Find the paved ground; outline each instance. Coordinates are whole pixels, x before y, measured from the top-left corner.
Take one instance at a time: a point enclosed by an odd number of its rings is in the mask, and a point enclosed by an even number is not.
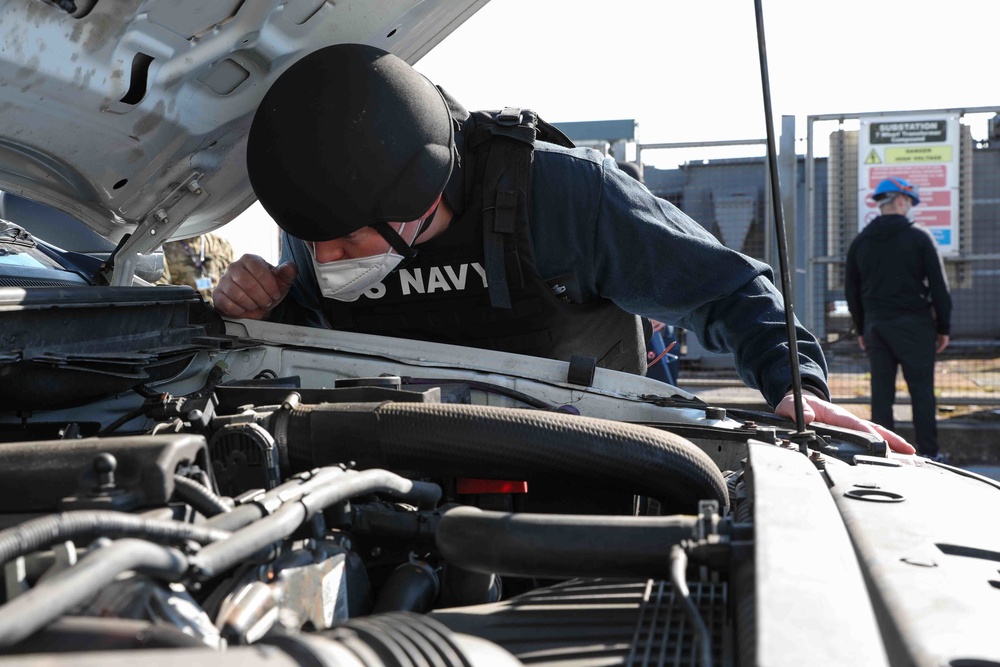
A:
[[[960,341],[946,350],[939,358],[935,366],[935,391],[941,406],[952,406],[951,414],[958,416],[968,411],[961,406],[981,401],[981,405],[994,405],[1000,408],[1000,358],[995,343],[987,345],[985,341]],[[830,387],[833,394],[842,403],[852,399],[867,403],[870,381],[868,360],[853,341],[844,340],[826,347],[825,351],[830,370]],[[904,378],[900,372],[897,378],[897,403],[907,400],[908,395]]]

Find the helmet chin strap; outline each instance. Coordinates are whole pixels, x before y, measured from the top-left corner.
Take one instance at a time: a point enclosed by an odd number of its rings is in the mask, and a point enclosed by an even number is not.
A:
[[[410,259],[416,255],[416,250],[410,247],[406,242],[390,224],[386,222],[378,222],[372,225],[373,229],[381,235],[385,241],[389,243],[392,248],[405,259]]]
[[[429,228],[439,207],[443,197],[439,197],[439,198],[430,212],[423,220],[414,239],[414,242]]]
[[[404,262],[410,261],[417,255],[418,251],[406,242],[394,228],[388,222],[377,222],[372,226],[395,251],[403,257]],[[437,211],[440,204],[440,198],[428,215],[420,222],[420,226],[415,236],[413,237],[414,241],[422,235],[430,225]]]

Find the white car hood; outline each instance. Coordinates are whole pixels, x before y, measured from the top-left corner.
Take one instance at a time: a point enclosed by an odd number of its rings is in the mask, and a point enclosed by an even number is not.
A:
[[[179,0],[77,0],[73,14],[45,0],[0,0],[0,189],[61,209],[114,242],[137,230],[128,244],[138,253],[153,249],[167,239],[204,233],[227,223],[255,201],[245,169],[245,142],[252,115],[270,84],[285,68],[305,54],[332,43],[362,42],[391,51],[412,64],[485,4],[487,0]]]

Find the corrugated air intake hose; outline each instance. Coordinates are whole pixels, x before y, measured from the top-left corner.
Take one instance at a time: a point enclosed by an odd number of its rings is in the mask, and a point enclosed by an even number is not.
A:
[[[293,471],[352,461],[361,469],[374,467],[438,476],[461,476],[500,479],[549,479],[564,476],[602,480],[633,493],[672,503],[694,514],[700,499],[715,499],[726,509],[729,503],[726,481],[709,456],[681,436],[648,427],[600,419],[523,409],[465,405],[384,402],[306,405],[276,414],[274,428],[283,433]]]

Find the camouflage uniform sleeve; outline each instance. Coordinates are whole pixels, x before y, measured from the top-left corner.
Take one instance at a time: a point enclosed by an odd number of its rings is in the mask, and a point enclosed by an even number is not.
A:
[[[195,288],[208,303],[212,304],[212,292],[233,258],[232,247],[228,241],[214,234],[207,234],[202,237],[165,243],[163,247],[165,268],[165,276],[172,284],[185,285]],[[205,278],[212,280],[210,286],[198,290],[198,281]]]
[[[232,246],[229,241],[224,238],[213,233],[209,233],[205,235],[206,247],[206,258],[211,257],[220,275],[223,274],[234,259]]]
[[[214,233],[208,233],[203,236],[205,257],[203,269],[203,275],[211,279],[211,288],[200,291],[203,297],[212,305],[212,292],[233,260],[233,250],[228,240]]]

